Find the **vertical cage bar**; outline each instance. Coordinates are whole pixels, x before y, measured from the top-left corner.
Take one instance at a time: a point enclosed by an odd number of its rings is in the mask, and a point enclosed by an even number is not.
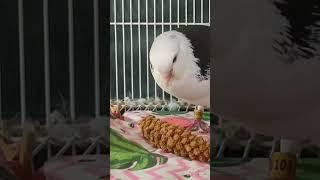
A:
[[[150,96],[149,80],[149,36],[148,21],[149,23],[148,14],[148,0],[146,0],[146,56],[147,64],[146,69],[147,67],[147,97],[149,100]]]
[[[180,4],[180,0],[178,0],[177,3],[177,24],[178,24],[177,26],[179,29],[180,25],[180,6],[179,8]]]
[[[75,114],[75,86],[74,67],[74,26],[73,7],[73,0],[68,0],[68,26],[69,46],[69,71],[70,99],[70,105],[71,121],[74,122],[75,122],[76,115]],[[75,155],[75,144],[76,143],[72,142],[72,155]]]
[[[114,24],[114,31],[115,47],[115,66],[116,82],[116,99],[118,102],[119,98],[118,83],[118,63],[117,48],[117,26],[118,25]],[[117,22],[117,17],[116,0],[114,0],[114,22]]]
[[[171,32],[172,28],[172,0],[170,0],[169,3],[169,10],[170,8],[169,13],[169,28]]]
[[[69,72],[70,98],[70,104],[71,120],[74,121],[75,119],[75,89],[74,66],[74,26],[73,7],[73,0],[68,0],[68,26],[69,44]]]
[[[185,0],[185,25],[189,24],[188,23],[188,0]]]
[[[25,58],[24,39],[24,17],[23,0],[19,0],[18,2],[18,6],[19,26],[19,60],[20,80],[20,95],[21,115],[21,124],[23,127],[26,119],[26,107],[25,80]]]
[[[49,125],[49,118],[51,109],[50,96],[50,60],[49,41],[49,26],[48,7],[48,0],[44,0],[43,3],[43,16],[44,40],[44,57],[45,81],[45,108],[46,118],[46,122],[47,128]]]
[[[171,32],[172,28],[172,0],[170,0],[169,3],[169,10],[170,8],[169,15],[169,20],[170,18],[169,23],[170,25],[169,26]],[[172,96],[170,93],[170,101],[172,101]]]
[[[196,21],[196,5],[195,0],[193,0],[193,22],[195,25]]]
[[[208,7],[209,13],[208,11],[209,17],[209,23],[211,26],[211,3],[210,5],[211,1],[212,0],[208,0],[210,1],[207,3],[209,3]]]
[[[131,57],[130,55],[131,61],[131,87],[132,99],[134,99],[134,87],[133,83],[134,85],[133,68],[133,35],[132,20],[132,0],[130,0],[130,43],[131,51],[130,49]]]
[[[161,0],[161,24],[162,22],[161,27],[161,31],[163,34],[164,30],[164,4],[163,0]],[[165,97],[165,93],[163,89],[162,91],[162,98],[164,101]]]
[[[124,96],[123,96],[125,99],[126,95],[126,67],[125,69],[126,65],[125,50],[126,50],[125,39],[125,34],[124,17],[124,0],[122,0],[121,12],[122,14],[122,41],[123,49],[122,47],[123,53],[123,88]]]
[[[154,10],[153,8],[154,12],[154,40],[156,37],[156,0],[152,1],[154,2],[154,8],[153,6]],[[157,96],[157,85],[155,81],[154,82],[154,87],[155,99]]]
[[[203,4],[203,0],[201,0],[201,23],[203,23],[203,7],[204,9]],[[209,6],[209,13],[210,11],[210,4]],[[210,0],[209,0],[209,4],[210,2]],[[210,20],[210,15],[209,18]]]
[[[163,0],[161,0],[161,31],[163,34],[164,30],[164,4]]]
[[[98,0],[94,0],[93,2],[94,14],[94,63],[95,81],[95,114],[96,118],[100,117],[100,75],[99,63],[100,57],[99,37],[99,2]]]
[[[138,0],[138,47],[139,51],[138,49],[139,53],[139,97],[141,100],[142,96],[142,87],[141,80],[142,82],[141,75],[141,28],[140,21],[141,23],[140,17],[141,19],[140,15],[141,17],[140,10],[140,0]]]
[[[3,127],[4,129],[4,123],[2,117],[2,78],[1,80],[2,76],[2,65],[0,62],[0,127],[2,128],[2,132],[4,131]]]

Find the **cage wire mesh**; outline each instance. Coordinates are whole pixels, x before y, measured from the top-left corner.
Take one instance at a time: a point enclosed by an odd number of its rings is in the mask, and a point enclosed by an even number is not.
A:
[[[147,0],[143,1],[139,0],[112,0],[110,3],[110,68],[110,95],[114,102],[131,99],[136,101],[140,99],[150,99],[155,101],[163,100],[161,101],[177,100],[177,98],[173,97],[162,90],[155,82],[149,68],[149,50],[155,37],[166,31],[172,30],[178,27],[183,26],[201,25],[210,26],[210,0]],[[157,107],[150,107],[151,110]],[[142,108],[139,104],[137,108]],[[163,105],[160,109],[164,109]]]

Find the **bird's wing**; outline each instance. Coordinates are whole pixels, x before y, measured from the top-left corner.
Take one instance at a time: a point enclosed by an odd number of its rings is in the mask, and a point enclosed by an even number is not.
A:
[[[211,42],[209,37],[210,37],[211,30],[210,27],[206,26],[194,25],[190,25],[192,26],[182,26],[177,29],[177,31],[183,32],[184,35],[190,40],[193,47],[193,49],[195,57],[199,59],[197,63],[200,68],[201,72],[200,71],[201,75],[205,77],[210,69],[210,44]]]
[[[320,0],[310,0],[306,1],[294,0],[283,0],[279,1],[273,1],[274,6],[278,9],[278,13],[287,20],[288,23],[285,29],[282,33],[282,38],[275,39],[274,49],[282,56],[286,56],[287,62],[293,62],[299,60],[309,60],[314,58],[319,55],[320,31]]]

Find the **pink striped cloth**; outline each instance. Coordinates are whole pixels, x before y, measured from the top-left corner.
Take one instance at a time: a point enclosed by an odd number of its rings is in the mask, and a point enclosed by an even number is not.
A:
[[[176,117],[176,123],[180,123],[186,125],[186,120],[190,122],[190,114],[179,114],[178,116],[168,115],[164,116],[153,114],[152,112],[144,111],[134,111],[130,112],[126,112],[123,116],[125,121],[118,119],[114,119],[110,121],[110,127],[117,132],[130,141],[134,142],[139,144],[149,151],[158,154],[165,156],[169,159],[166,163],[159,165],[146,169],[136,171],[132,171],[128,169],[110,169],[110,179],[117,180],[117,179],[130,180],[150,179],[159,180],[165,179],[166,180],[192,179],[195,180],[205,180],[210,179],[210,168],[209,164],[196,161],[192,161],[180,157],[170,153],[164,153],[163,151],[154,148],[147,143],[141,135],[141,131],[138,126],[130,127],[130,124],[133,122],[138,123],[140,120],[149,115],[152,114],[161,119],[165,119],[172,118]]]

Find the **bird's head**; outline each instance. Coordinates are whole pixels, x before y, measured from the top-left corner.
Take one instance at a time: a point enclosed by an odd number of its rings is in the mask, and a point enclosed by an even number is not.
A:
[[[200,47],[197,45],[202,44],[198,42],[205,38],[200,36],[206,36],[194,28],[183,29],[179,29],[165,32],[159,35],[154,41],[150,50],[150,68],[155,80],[162,89],[169,90],[173,86],[175,82],[182,79],[191,77],[195,75],[200,74],[201,69],[199,64],[201,64],[199,60],[203,55],[208,56],[203,53],[203,50],[207,50],[207,47]],[[191,33],[192,30],[195,33]],[[205,42],[208,42],[207,38]],[[201,55],[199,56],[199,52]]]
[[[185,69],[183,64],[188,62],[191,57],[192,59],[192,50],[190,47],[190,43],[183,34],[177,31],[168,31],[158,36],[155,40],[151,48],[150,53],[150,68],[153,75],[155,79],[159,84],[160,86],[168,88],[175,79],[179,79],[183,74]]]

